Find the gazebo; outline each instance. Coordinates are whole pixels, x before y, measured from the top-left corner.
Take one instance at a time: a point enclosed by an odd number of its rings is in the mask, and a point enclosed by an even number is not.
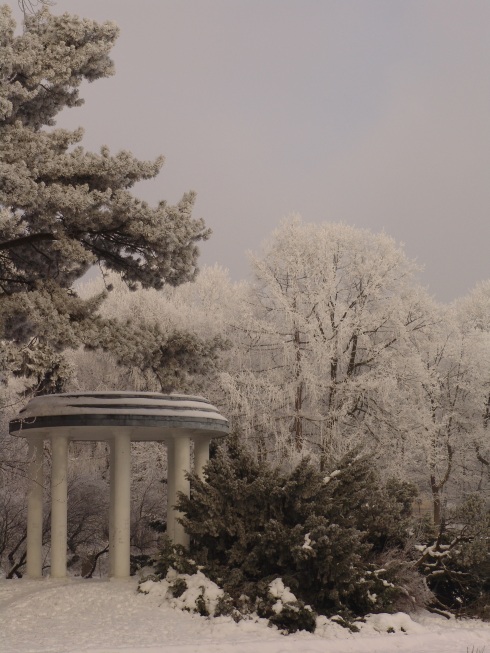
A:
[[[67,471],[69,441],[107,441],[110,446],[109,572],[113,578],[127,578],[130,573],[130,521],[131,441],[163,441],[167,448],[168,471],[167,486],[167,533],[174,543],[188,545],[188,536],[176,518],[178,513],[175,509],[178,491],[189,495],[189,483],[185,474],[191,470],[191,439],[194,445],[194,470],[200,477],[209,458],[210,439],[227,436],[229,429],[228,422],[209,401],[202,397],[177,394],[166,395],[152,392],[94,392],[90,393],[69,393],[34,397],[9,426],[10,433],[27,439],[29,447],[29,479],[27,525],[27,575],[31,578],[42,578],[43,471],[44,442],[47,438],[51,444],[51,578],[65,578],[67,568]]]

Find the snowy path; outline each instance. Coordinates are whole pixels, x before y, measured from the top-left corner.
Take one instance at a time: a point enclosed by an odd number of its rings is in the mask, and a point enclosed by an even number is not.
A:
[[[465,653],[485,649],[485,653],[490,653],[490,623],[450,621],[424,614],[417,618],[417,624],[409,621],[408,633],[380,634],[375,631],[376,620],[366,625],[360,634],[351,635],[343,629],[330,623],[315,634],[301,633],[285,637],[261,622],[244,621],[238,624],[227,618],[210,620],[171,609],[153,597],[136,594],[136,581],[123,582],[93,581],[56,581],[0,580],[0,653],[285,653]]]

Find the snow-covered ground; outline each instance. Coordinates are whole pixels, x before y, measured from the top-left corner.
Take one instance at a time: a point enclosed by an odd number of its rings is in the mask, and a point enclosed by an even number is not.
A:
[[[243,621],[237,624],[228,618],[209,619],[172,609],[155,594],[144,595],[136,593],[136,581],[73,580],[61,581],[49,580],[33,581],[23,580],[0,580],[0,649],[1,653],[149,653],[408,653],[449,653],[490,652],[490,624],[474,621],[447,620],[424,612],[412,618],[405,615],[375,615],[369,618],[360,633],[353,634],[325,619],[315,634],[303,633],[285,636],[267,626],[266,622]],[[391,626],[396,633],[385,632]]]

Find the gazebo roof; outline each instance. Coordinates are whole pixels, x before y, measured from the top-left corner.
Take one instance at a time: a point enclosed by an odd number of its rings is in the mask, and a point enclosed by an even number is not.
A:
[[[97,392],[67,393],[34,397],[19,414],[19,418],[11,421],[9,425],[10,433],[25,437],[53,434],[53,430],[66,432],[69,438],[75,440],[107,440],[117,436],[122,430],[130,432],[132,440],[137,441],[167,440],[180,434],[194,437],[225,437],[229,431],[229,423],[210,402],[202,397],[177,394],[166,395],[154,392],[117,392]]]

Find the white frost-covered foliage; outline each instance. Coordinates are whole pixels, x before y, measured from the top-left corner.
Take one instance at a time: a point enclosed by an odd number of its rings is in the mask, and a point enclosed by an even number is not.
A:
[[[480,464],[489,472],[490,462],[490,441],[488,434],[490,415],[490,279],[478,284],[472,292],[464,298],[454,303],[453,308],[459,328],[468,337],[472,339],[474,351],[476,351],[476,360],[472,364],[474,368],[474,377],[478,377],[478,385],[484,390],[484,402],[485,406],[482,427],[478,430],[477,437],[473,440],[478,451]]]
[[[412,427],[412,419],[407,407],[412,389],[413,370],[411,340],[416,332],[427,327],[430,300],[413,282],[415,266],[391,238],[340,224],[307,224],[297,217],[283,222],[266,244],[260,256],[252,257],[255,279],[250,288],[246,316],[236,328],[237,349],[240,353],[239,365],[223,380],[232,402],[234,416],[265,453],[292,451],[339,455],[361,441],[385,446],[387,436],[393,444],[403,439]]]
[[[121,388],[140,390],[166,390],[172,383],[181,391],[203,392],[216,401],[215,374],[218,357],[220,369],[227,368],[229,355],[227,345],[230,320],[240,302],[240,294],[244,284],[232,284],[226,271],[218,266],[203,268],[195,281],[175,287],[167,286],[161,290],[147,289],[131,292],[123,281],[113,273],[107,275],[105,279],[113,288],[99,310],[104,319],[118,321],[125,326],[111,348],[113,353],[88,352],[81,350],[66,354],[78,372],[72,382],[72,388],[98,390]],[[78,292],[82,298],[99,294],[104,289],[104,279],[98,278],[78,286]],[[162,360],[158,348],[164,339],[175,356]],[[187,371],[185,357],[179,354],[178,347],[187,349],[190,364]],[[127,337],[127,333],[137,333],[138,337]]]
[[[246,300],[246,283],[233,283],[227,270],[218,265],[204,267],[192,283],[185,283],[175,287],[167,286],[158,291],[152,288],[141,289],[137,292],[130,292],[126,283],[113,273],[108,274],[105,279],[99,278],[79,284],[77,288],[79,294],[83,299],[102,293],[107,282],[112,289],[100,308],[101,315],[109,319],[116,318],[122,321],[128,320],[159,324],[162,329],[167,331],[178,330],[190,332],[200,337],[214,337],[228,334],[231,325],[235,323],[237,317],[236,313]]]
[[[433,501],[433,515],[436,525],[440,522],[444,505],[448,499],[459,501],[460,497],[476,491],[488,491],[488,462],[490,450],[488,444],[488,410],[490,355],[490,343],[489,332],[484,332],[462,316],[460,308],[454,306],[440,308],[436,314],[437,318],[431,329],[419,334],[412,342],[422,364],[417,377],[418,399],[410,406],[418,423],[407,442],[412,463],[409,469],[413,479],[425,483]]]

